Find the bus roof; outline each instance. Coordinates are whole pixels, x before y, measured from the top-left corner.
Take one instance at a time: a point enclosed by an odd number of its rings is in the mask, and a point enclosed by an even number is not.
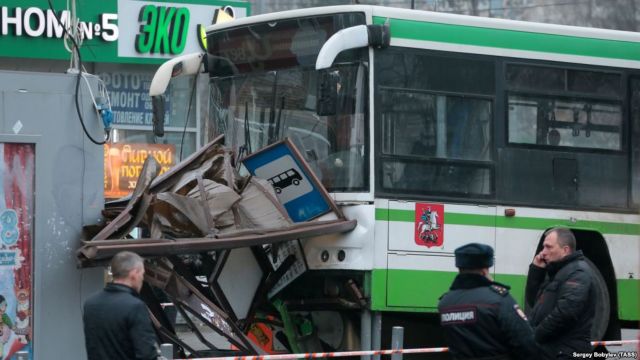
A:
[[[350,12],[364,12],[368,22],[378,23],[391,22],[391,46],[426,47],[440,50],[537,59],[622,67],[640,68],[640,34],[632,32],[501,19],[368,5],[343,5],[301,9],[257,15],[238,19],[225,23],[209,26],[208,32],[256,23],[271,22],[284,19]]]
[[[420,10],[368,5],[339,5],[282,11],[239,18],[229,22],[208,26],[207,31],[215,31],[255,23],[267,22],[299,17],[303,17],[324,14],[329,14],[349,12],[362,12],[377,17],[385,17],[418,21],[489,28],[573,36],[623,41],[640,42],[640,34],[636,32],[553,24],[465,15]]]

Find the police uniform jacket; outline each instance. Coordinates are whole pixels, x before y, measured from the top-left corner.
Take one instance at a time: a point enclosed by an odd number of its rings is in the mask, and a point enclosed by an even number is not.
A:
[[[508,291],[508,286],[493,282],[481,275],[465,273],[457,275],[449,291],[442,296],[438,306],[444,334],[454,359],[496,359],[536,359],[538,350],[533,337],[533,332],[523,312]]]
[[[86,348],[89,360],[148,359],[157,359],[159,354],[156,335],[151,322],[147,308],[134,289],[120,284],[109,283],[101,292],[93,295],[85,301],[83,317]]]
[[[535,338],[545,351],[547,358],[554,359],[570,355],[574,352],[591,352],[590,335],[595,309],[595,301],[596,297],[595,288],[592,284],[593,273],[584,259],[583,251],[577,251],[559,261],[551,263],[545,268],[530,265],[526,290],[526,302],[534,305],[530,315],[530,320],[535,329]]]

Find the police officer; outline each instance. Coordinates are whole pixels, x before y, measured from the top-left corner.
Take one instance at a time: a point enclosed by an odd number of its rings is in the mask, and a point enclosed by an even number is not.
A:
[[[535,359],[539,356],[532,329],[524,313],[509,293],[509,287],[493,281],[489,273],[489,268],[493,266],[494,251],[491,247],[483,244],[471,243],[455,249],[455,261],[459,271],[448,292],[441,297],[438,308],[445,337],[451,354],[455,360],[470,359],[495,360],[520,359]]]

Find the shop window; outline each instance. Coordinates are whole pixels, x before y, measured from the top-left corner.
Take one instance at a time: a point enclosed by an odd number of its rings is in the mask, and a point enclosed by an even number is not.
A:
[[[134,66],[125,66],[110,64],[102,67],[98,72],[106,87],[114,117],[109,144],[105,145],[105,198],[116,198],[127,195],[135,186],[141,168],[147,156],[153,156],[159,164],[161,173],[167,170],[195,151],[199,143],[201,132],[198,127],[198,91],[193,89],[194,77],[182,77],[174,79],[170,82],[165,93],[165,106],[164,137],[156,137],[153,132],[152,105],[148,92],[154,73],[148,69],[141,70]]]

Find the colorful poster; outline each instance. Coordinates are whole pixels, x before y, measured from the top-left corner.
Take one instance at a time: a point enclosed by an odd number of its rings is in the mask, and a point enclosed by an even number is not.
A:
[[[160,166],[160,174],[165,172],[175,165],[175,145],[171,144],[144,144],[124,143],[104,144],[104,197],[112,199],[126,196],[134,190],[139,176],[145,161],[148,156],[153,156]]]
[[[27,351],[32,355],[32,261],[35,166],[35,149],[34,144],[0,143],[0,360],[9,359],[19,351]]]

